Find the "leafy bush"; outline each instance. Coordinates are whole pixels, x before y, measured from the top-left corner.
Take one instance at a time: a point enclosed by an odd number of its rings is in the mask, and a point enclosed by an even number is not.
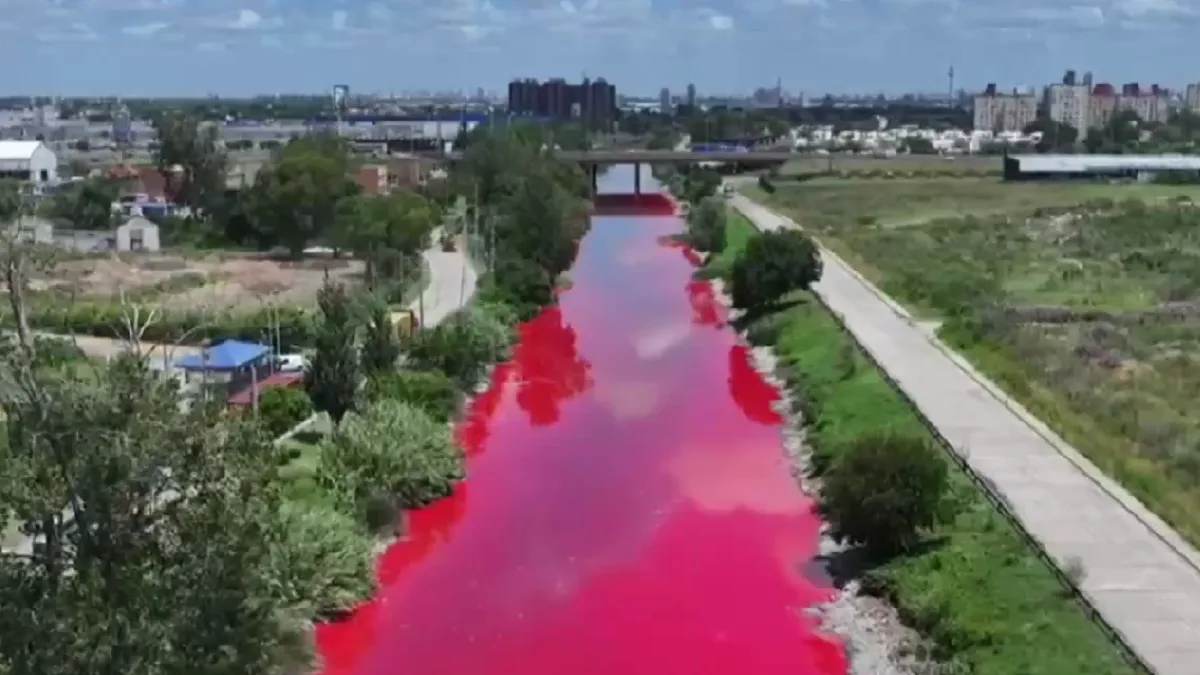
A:
[[[498,259],[494,272],[485,273],[478,281],[477,299],[488,304],[506,305],[522,319],[527,320],[533,318],[544,307],[553,302],[555,290],[553,278],[537,264],[517,258]]]
[[[760,175],[757,180],[758,185],[760,189],[769,194],[772,194],[776,192],[776,188],[773,182],[765,175]]]
[[[307,393],[302,390],[289,387],[271,387],[260,392],[258,402],[258,416],[265,429],[275,438],[282,435],[313,414],[313,406]]]
[[[726,212],[724,204],[718,200],[710,197],[701,202],[698,207],[692,210],[687,217],[687,234],[690,245],[699,250],[714,253],[719,253],[724,249],[726,242]]]
[[[416,508],[450,494],[454,483],[464,477],[464,461],[447,425],[435,419],[416,406],[398,401],[384,399],[370,405],[361,413],[350,413],[339,426],[324,452],[317,476],[318,483],[330,492],[343,509],[365,520],[369,512],[377,512],[381,497],[390,500],[394,508]]]
[[[418,332],[409,343],[408,364],[417,369],[442,371],[465,390],[474,387],[488,367],[506,358],[513,339],[513,330],[491,311],[474,305],[469,305],[450,315],[435,328]]]
[[[268,531],[268,551],[266,577],[288,606],[300,608],[307,617],[326,618],[348,610],[369,596],[373,589],[373,550],[371,541],[350,517],[331,507],[298,501],[284,501],[281,506],[279,518]]]
[[[933,446],[918,437],[884,434],[863,435],[849,442],[847,446],[839,450],[824,475],[820,501],[820,513],[832,525],[834,537],[862,546],[877,554],[890,555],[905,551],[918,541],[922,531],[937,524],[948,485],[948,475],[945,460]]]
[[[402,370],[395,372],[377,375],[368,380],[365,393],[368,401],[373,403],[385,400],[395,400],[417,407],[437,420],[449,420],[457,410],[460,402],[461,394],[451,379],[439,371],[422,371]]]
[[[785,230],[777,232],[764,232],[750,239],[743,252],[734,265],[732,275],[732,300],[735,307],[751,313],[756,313],[767,308],[789,292],[806,289],[819,280],[822,272],[822,264],[817,248],[809,237],[795,230]]]
[[[721,184],[721,175],[711,169],[694,167],[685,174],[682,187],[682,198],[692,204],[698,204],[707,198],[715,195]]]

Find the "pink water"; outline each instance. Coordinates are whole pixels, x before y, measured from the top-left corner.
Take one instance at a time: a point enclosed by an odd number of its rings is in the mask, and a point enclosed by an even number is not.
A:
[[[672,216],[597,217],[559,304],[523,326],[513,361],[496,369],[490,389],[476,400],[459,433],[468,454],[468,477],[453,496],[411,515],[410,538],[392,546],[379,560],[379,596],[343,623],[318,627],[317,637],[327,675],[751,675],[842,675],[847,670],[840,645],[817,632],[801,609],[830,596],[801,571],[814,554],[819,523],[810,501],[798,490],[781,451],[778,417],[770,408],[778,394],[756,374],[728,327],[707,283],[692,279],[696,256],[664,239],[681,227]],[[629,184],[631,174],[608,177]]]

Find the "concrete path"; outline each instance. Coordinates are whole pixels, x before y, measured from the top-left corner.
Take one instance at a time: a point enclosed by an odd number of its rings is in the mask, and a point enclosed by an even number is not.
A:
[[[423,311],[422,326],[431,327],[437,325],[449,314],[466,304],[474,294],[477,280],[477,272],[470,263],[466,252],[461,249],[446,253],[435,243],[434,247],[425,251],[423,256],[428,266],[430,277],[428,285],[420,298],[408,307],[415,312]],[[438,242],[439,236],[435,232],[433,240]]]
[[[1200,554],[1147,509],[977,372],[963,359],[922,328],[903,310],[829,251],[822,251],[825,274],[814,290],[843,319],[848,329],[973,469],[982,476],[1061,567],[1082,565],[1081,591],[1105,619],[1158,675],[1193,675],[1200,672]],[[739,194],[730,203],[764,230],[798,226]]]

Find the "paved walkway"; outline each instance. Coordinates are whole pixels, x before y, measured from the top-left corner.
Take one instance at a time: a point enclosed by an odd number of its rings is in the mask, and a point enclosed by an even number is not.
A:
[[[1154,515],[979,374],[893,302],[831,252],[823,251],[824,275],[814,290],[839,314],[861,345],[876,359],[929,420],[978,474],[987,478],[1025,527],[1061,565],[1077,559],[1086,573],[1080,588],[1105,619],[1158,675],[1194,675],[1200,672],[1200,555]],[[794,223],[739,195],[730,203],[762,229],[797,227]]]
[[[412,311],[424,311],[423,326],[431,327],[436,325],[448,315],[468,302],[475,292],[477,277],[477,272],[469,262],[465,251],[460,250],[445,252],[435,243],[434,247],[424,252],[423,256],[429,268],[430,280],[420,299],[409,306]],[[433,237],[434,242],[438,240],[438,232]]]

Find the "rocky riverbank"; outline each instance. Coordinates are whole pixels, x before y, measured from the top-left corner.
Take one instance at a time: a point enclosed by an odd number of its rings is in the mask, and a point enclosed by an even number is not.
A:
[[[823,526],[819,546],[820,555],[816,561],[828,576],[839,581],[837,595],[830,601],[803,611],[819,618],[821,629],[839,638],[845,645],[851,675],[929,675],[938,671],[937,665],[923,658],[923,641],[914,630],[904,625],[894,609],[880,599],[861,592],[860,584],[849,569],[831,569],[830,561],[845,559],[846,548],[832,538]],[[781,431],[783,449],[799,488],[809,495],[818,495],[820,483],[808,477],[810,452],[805,443],[805,427],[787,384],[780,375],[779,362],[771,347],[751,347],[752,365],[767,383],[779,391],[780,397],[774,408],[784,421]],[[712,282],[715,296],[726,308],[732,306],[721,279]]]

